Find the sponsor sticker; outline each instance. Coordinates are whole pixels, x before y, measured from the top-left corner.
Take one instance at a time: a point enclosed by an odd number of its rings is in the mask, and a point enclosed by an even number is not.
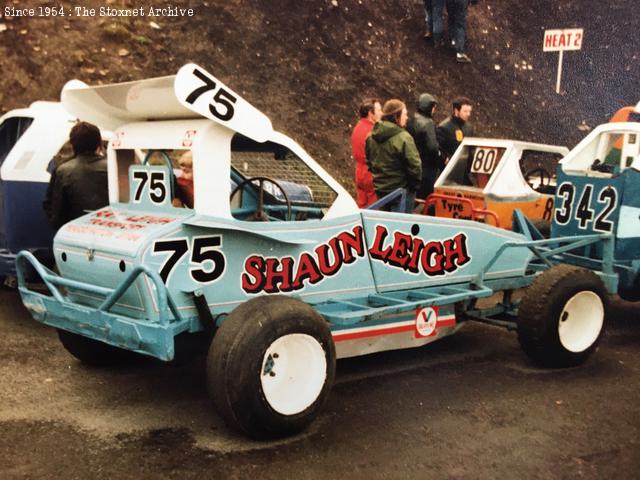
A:
[[[420,338],[432,336],[435,332],[438,318],[438,307],[425,307],[417,310],[415,329],[415,337]]]
[[[194,138],[198,130],[194,130],[190,129],[192,130],[186,130],[182,143],[182,147],[188,148],[192,147]]]

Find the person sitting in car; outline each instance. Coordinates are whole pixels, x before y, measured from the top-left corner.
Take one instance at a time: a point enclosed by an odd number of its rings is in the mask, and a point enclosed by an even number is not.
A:
[[[174,206],[179,207],[184,206],[188,208],[193,208],[194,204],[193,164],[191,151],[186,151],[180,158],[178,162],[181,171],[181,175],[176,177],[176,196],[172,202]]]

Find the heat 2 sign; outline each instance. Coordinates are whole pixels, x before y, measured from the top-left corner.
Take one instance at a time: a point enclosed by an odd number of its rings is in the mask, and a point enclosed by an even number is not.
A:
[[[546,30],[544,34],[543,49],[544,52],[552,51],[575,50],[580,50],[582,45],[582,41],[584,34],[581,28],[575,29],[564,29]]]
[[[584,33],[582,28],[577,28],[573,29],[559,29],[547,30],[544,32],[543,47],[543,52],[548,52],[559,51],[559,58],[557,79],[556,86],[556,93],[560,93],[560,86],[562,67],[563,52],[566,50],[581,50]]]

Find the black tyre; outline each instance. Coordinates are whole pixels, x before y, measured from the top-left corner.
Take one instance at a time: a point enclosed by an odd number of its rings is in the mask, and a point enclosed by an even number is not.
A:
[[[230,427],[256,439],[276,438],[299,432],[311,423],[328,396],[335,376],[335,348],[328,324],[313,308],[298,300],[282,296],[266,296],[253,299],[237,307],[223,323],[213,339],[207,359],[207,386],[217,411]]]
[[[116,364],[120,364],[133,357],[133,353],[110,345],[93,339],[60,329],[58,329],[58,335],[61,342],[66,350],[83,363],[93,366],[107,366]]]
[[[640,274],[638,274],[635,279],[633,284],[630,288],[624,289],[620,289],[618,293],[621,298],[626,301],[635,302],[640,301]]]
[[[603,331],[605,314],[608,302],[607,293],[601,280],[592,272],[583,268],[567,265],[557,265],[542,273],[528,288],[522,300],[518,314],[518,337],[523,350],[539,365],[547,367],[566,367],[582,364],[596,348]]]

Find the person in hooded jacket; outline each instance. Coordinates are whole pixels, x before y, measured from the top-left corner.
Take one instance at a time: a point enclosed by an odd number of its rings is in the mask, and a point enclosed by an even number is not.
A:
[[[434,97],[428,93],[424,93],[419,96],[417,104],[417,110],[407,124],[407,129],[413,138],[421,158],[422,168],[422,179],[420,188],[416,192],[417,197],[423,199],[430,195],[433,191],[434,184],[443,166],[440,154],[436,133],[436,128],[432,116],[435,110],[437,103]]]
[[[399,188],[405,189],[406,195],[405,207],[402,211],[400,198],[388,206],[391,211],[408,213],[413,211],[416,190],[420,187],[422,179],[422,166],[419,153],[412,137],[405,129],[408,118],[406,105],[400,100],[392,99],[385,102],[382,111],[383,115],[380,122],[376,123],[370,135],[366,140],[365,149],[367,165],[373,176],[374,185],[377,196],[381,198]]]

